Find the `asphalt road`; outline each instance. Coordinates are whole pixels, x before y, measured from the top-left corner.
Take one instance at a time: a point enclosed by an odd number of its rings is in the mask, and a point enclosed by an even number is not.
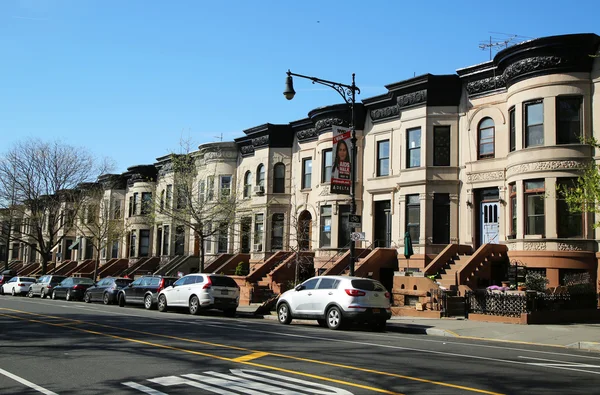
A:
[[[363,328],[335,331],[305,324],[281,325],[272,320],[227,318],[211,312],[195,317],[183,312],[158,313],[141,308],[59,301],[0,296],[0,394],[217,394],[413,394],[597,394],[600,381],[600,354],[526,345],[505,344],[419,335],[371,332]]]

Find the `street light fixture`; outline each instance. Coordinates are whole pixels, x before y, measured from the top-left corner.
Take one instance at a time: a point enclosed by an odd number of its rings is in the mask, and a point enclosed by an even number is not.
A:
[[[299,74],[293,73],[288,69],[287,73],[285,89],[283,93],[287,100],[292,100],[296,93],[293,87],[293,76],[310,80],[315,83],[327,86],[337,91],[344,100],[350,106],[351,114],[351,139],[352,147],[351,186],[350,190],[351,204],[350,210],[351,214],[356,214],[356,209],[355,186],[357,162],[356,158],[357,154],[355,123],[355,99],[356,93],[360,94],[360,90],[355,84],[355,73],[352,74],[352,84],[350,85],[335,82]],[[350,276],[354,276],[356,258],[355,253],[355,241],[350,241]],[[354,227],[351,227],[351,232],[354,232]]]

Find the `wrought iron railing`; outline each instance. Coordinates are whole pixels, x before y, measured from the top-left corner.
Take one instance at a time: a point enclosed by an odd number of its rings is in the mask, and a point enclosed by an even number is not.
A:
[[[528,313],[540,311],[555,311],[585,309],[597,309],[599,294],[593,293],[570,294],[570,293],[552,294],[537,292],[515,293],[476,291],[474,292],[469,292],[465,295],[468,303],[467,309],[470,313],[514,317],[519,317],[523,313]]]
[[[527,313],[527,300],[524,294],[493,293],[485,291],[487,292],[468,292],[465,296],[469,313],[513,317],[520,317],[522,313]]]

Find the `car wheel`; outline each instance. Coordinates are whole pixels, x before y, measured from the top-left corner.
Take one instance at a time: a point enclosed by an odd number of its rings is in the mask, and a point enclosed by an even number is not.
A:
[[[124,307],[126,302],[124,294],[119,294],[118,299],[118,304],[120,307]]]
[[[292,320],[292,317],[290,312],[289,305],[286,303],[281,303],[277,310],[278,321],[282,324],[286,324],[285,325],[289,324]]]
[[[152,299],[152,295],[146,295],[144,299],[144,306],[146,309],[151,310],[153,307]]]
[[[57,299],[56,291],[53,291],[51,297],[53,300]]]
[[[229,317],[235,317],[236,315],[236,309],[234,308],[230,308],[232,309],[226,309],[223,311],[224,315],[224,316]]]
[[[41,299],[45,299],[46,297],[45,291],[42,289],[40,292],[40,297]]]
[[[335,330],[340,329],[342,325],[342,321],[343,321],[341,312],[339,308],[335,306],[332,306],[327,312],[327,325],[330,329]]]
[[[103,298],[103,303],[106,305],[110,304],[110,297],[108,293],[104,293]]]
[[[326,328],[327,326],[327,320],[325,319],[317,319],[318,325],[321,327]]]
[[[70,290],[67,290],[66,295],[65,297],[66,301],[71,301],[71,295]]]
[[[189,310],[190,314],[195,315],[197,315],[200,309],[199,306],[199,300],[197,296],[195,295],[194,295],[190,298],[189,303]]]
[[[86,292],[84,295],[84,299],[83,297],[85,303],[91,303],[91,299],[90,294]]]
[[[15,288],[13,286],[11,293],[12,296],[15,296],[16,294]]]
[[[33,291],[30,289],[27,294],[27,295],[29,298],[33,298]]]
[[[158,299],[158,303],[157,306],[159,311],[162,312],[166,312],[167,310],[167,300],[165,295],[160,295]]]

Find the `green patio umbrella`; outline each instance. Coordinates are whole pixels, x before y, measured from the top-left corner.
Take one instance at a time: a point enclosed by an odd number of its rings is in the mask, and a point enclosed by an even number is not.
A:
[[[408,231],[405,233],[404,242],[404,255],[406,259],[408,259],[414,254],[411,237],[409,232]]]

